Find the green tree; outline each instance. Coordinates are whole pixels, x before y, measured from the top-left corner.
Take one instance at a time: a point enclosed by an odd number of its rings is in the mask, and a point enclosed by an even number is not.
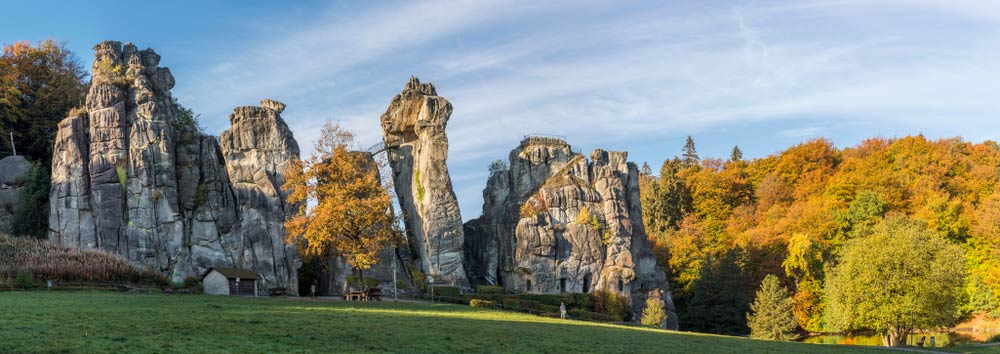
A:
[[[646,301],[646,306],[643,311],[642,316],[640,321],[642,325],[650,327],[661,328],[667,319],[667,315],[664,309],[664,301],[655,297],[649,297]]]
[[[50,186],[50,177],[48,171],[35,163],[29,170],[23,187],[20,193],[18,202],[19,206],[13,216],[12,225],[14,234],[20,236],[26,235],[44,239],[48,230],[48,220],[47,203]]]
[[[796,320],[793,314],[793,300],[788,290],[780,282],[777,276],[770,274],[765,277],[756,293],[756,297],[751,306],[751,312],[747,314],[747,320],[751,338],[775,340],[791,340],[796,337],[795,332],[798,327]]]
[[[686,140],[683,150],[682,160],[685,167],[689,167],[698,165],[700,159],[697,153],[695,145],[693,138],[689,135]]]
[[[851,202],[846,210],[835,212],[835,217],[840,227],[835,242],[841,243],[847,240],[861,236],[870,231],[872,227],[879,223],[888,211],[888,203],[876,193],[871,191],[862,191]]]
[[[907,334],[916,329],[929,329],[952,325],[956,319],[961,301],[964,275],[962,250],[927,228],[925,224],[902,217],[890,217],[874,227],[871,234],[848,242],[845,246],[839,263],[829,274],[826,282],[828,298],[828,324],[836,330],[844,331],[871,330],[881,335],[886,346],[903,346]]]
[[[707,261],[699,277],[692,286],[690,303],[688,303],[683,323],[692,331],[708,333],[731,335],[744,335],[749,332],[746,323],[746,314],[749,309],[749,304],[742,290],[744,280],[742,272],[737,263],[737,254],[734,250],[717,259]]]
[[[738,145],[733,147],[730,158],[730,162],[735,162],[742,161],[743,159],[743,154]]]

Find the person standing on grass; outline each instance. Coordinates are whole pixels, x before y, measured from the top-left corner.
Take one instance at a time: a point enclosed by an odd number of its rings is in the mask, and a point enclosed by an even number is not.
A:
[[[564,302],[561,302],[559,310],[560,312],[560,318],[562,319],[566,319],[566,311],[567,313],[566,307]]]

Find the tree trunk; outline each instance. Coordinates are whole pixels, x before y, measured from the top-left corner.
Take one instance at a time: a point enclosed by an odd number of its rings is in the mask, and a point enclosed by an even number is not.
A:
[[[883,345],[887,347],[900,347],[905,345],[906,338],[909,333],[909,329],[890,329],[887,333],[883,334],[882,337]]]
[[[358,279],[359,285],[358,283],[359,289],[360,290],[367,290],[364,288],[363,271],[361,268],[358,268]]]

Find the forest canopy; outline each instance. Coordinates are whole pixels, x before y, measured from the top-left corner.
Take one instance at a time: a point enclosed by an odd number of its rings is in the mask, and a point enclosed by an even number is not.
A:
[[[816,139],[763,158],[745,160],[735,147],[731,159],[698,159],[693,140],[688,139],[680,156],[664,161],[657,176],[646,165],[640,177],[644,221],[659,262],[668,267],[682,323],[707,316],[701,303],[706,291],[732,291],[740,294],[711,294],[714,298],[729,299],[728,309],[745,309],[766,275],[776,274],[793,292],[793,311],[799,326],[809,331],[837,330],[826,321],[829,298],[828,273],[843,260],[845,247],[854,240],[872,233],[886,218],[907,218],[923,229],[916,231],[937,241],[904,246],[933,253],[931,249],[954,245],[961,255],[964,278],[957,281],[960,295],[959,315],[998,311],[1000,294],[1000,148],[995,142],[971,143],[958,138],[930,140],[920,135],[895,139],[871,138],[853,147],[838,149],[828,140]],[[743,318],[728,316],[734,323],[714,325],[716,332],[747,328]],[[722,282],[742,284],[734,290],[705,285]],[[711,271],[728,265],[734,262],[738,274]]]

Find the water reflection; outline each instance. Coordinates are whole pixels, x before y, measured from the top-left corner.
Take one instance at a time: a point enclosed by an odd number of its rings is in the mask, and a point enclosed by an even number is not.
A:
[[[933,333],[920,333],[908,335],[906,345],[916,346],[923,336],[924,340],[924,346],[929,347],[932,335],[935,340],[935,347],[941,347],[949,345],[957,345],[979,343],[983,341],[963,333],[949,332],[935,332]],[[878,346],[883,345],[881,337],[874,335],[842,335],[835,334],[831,335],[820,335],[808,337],[801,341],[805,343],[824,344],[851,345]]]

